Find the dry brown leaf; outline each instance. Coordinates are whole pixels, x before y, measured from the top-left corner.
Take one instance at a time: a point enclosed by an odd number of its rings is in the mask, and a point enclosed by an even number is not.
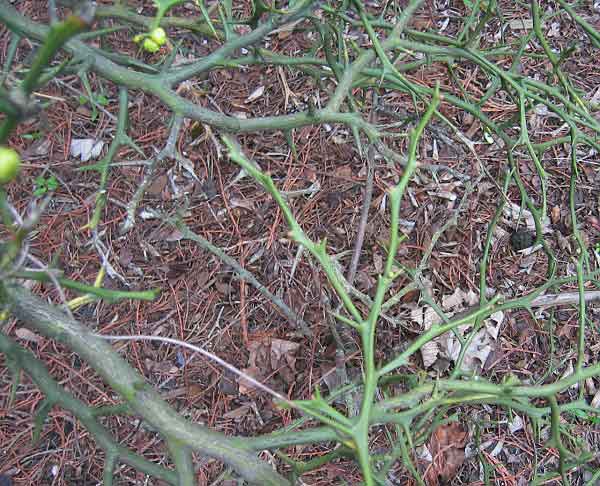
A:
[[[271,366],[274,371],[282,366],[287,366],[294,370],[295,368],[296,357],[294,355],[299,348],[301,344],[293,342],[279,339],[272,339],[271,344]]]
[[[248,413],[251,409],[251,405],[249,404],[245,404],[241,406],[228,412],[223,415],[223,418],[228,419],[239,419],[244,416],[248,414]]]
[[[252,393],[256,388],[253,383],[243,377],[239,377],[238,381],[239,387],[238,389],[240,394],[246,395]],[[260,382],[262,382],[264,378],[262,375],[261,370],[257,367],[253,366],[240,370],[245,374],[251,377]]]
[[[426,343],[421,347],[420,351],[423,363],[424,368],[427,369],[433,365],[437,361],[439,352],[439,344],[434,340]]]
[[[437,325],[441,320],[433,308],[426,306],[428,307],[418,307],[411,312],[411,319],[416,322],[417,322],[422,326],[424,331],[429,330],[433,325]],[[420,351],[424,366],[426,369],[433,365],[437,359],[439,352],[439,346],[437,341],[433,340],[426,343],[421,347]]]
[[[249,353],[248,362],[248,367],[242,370],[242,371],[263,384],[268,378],[278,377],[289,384],[293,381],[296,373],[295,368],[296,359],[295,354],[298,350],[301,344],[285,340],[267,337],[255,341],[251,341],[248,346]],[[256,388],[242,377],[239,380],[239,390],[241,394],[247,394]],[[271,383],[264,383],[270,386],[274,385]]]
[[[465,292],[461,289],[457,287],[454,292],[450,295],[444,295],[442,298],[442,308],[446,311],[456,310],[460,310],[463,306],[465,299]]]
[[[254,101],[258,99],[263,95],[265,90],[265,86],[263,85],[264,86],[260,86],[253,91],[248,97],[246,100],[246,104]]]
[[[240,207],[246,209],[250,211],[255,211],[256,209],[253,202],[250,200],[248,200],[240,198],[233,197],[229,199],[229,201],[230,207],[235,208]]]
[[[154,178],[154,179],[146,191],[148,193],[154,196],[160,196],[167,185],[168,181],[167,175],[163,174]]]
[[[452,423],[439,426],[431,436],[428,448],[432,456],[432,462],[427,469],[424,476],[425,481],[428,486],[438,486],[442,481],[445,482],[452,480],[463,463],[465,458],[465,446],[467,437],[467,433],[459,423]]]
[[[15,335],[19,338],[25,341],[32,342],[38,344],[44,339],[27,328],[21,327],[15,330]]]
[[[556,225],[560,222],[561,212],[561,208],[558,206],[554,206],[551,211],[551,219],[552,223]]]

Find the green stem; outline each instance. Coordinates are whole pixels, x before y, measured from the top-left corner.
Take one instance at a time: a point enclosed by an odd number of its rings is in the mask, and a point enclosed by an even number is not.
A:
[[[112,142],[104,158],[98,164],[100,176],[99,188],[96,197],[96,202],[93,214],[91,220],[83,227],[87,229],[95,230],[100,222],[101,215],[107,200],[107,185],[110,166],[119,148],[123,145],[132,143],[126,132],[128,121],[129,106],[128,105],[128,90],[125,88],[119,88],[119,110],[117,122],[116,133]]]
[[[43,70],[48,66],[55,55],[68,40],[88,27],[92,19],[88,11],[81,16],[69,15],[65,21],[54,24],[47,30],[47,34],[42,45],[37,52],[31,66],[19,88],[19,103],[22,107],[23,113],[28,112],[26,107],[30,95],[37,87]],[[15,127],[19,120],[17,116],[8,116],[4,122],[0,127],[0,144],[5,143],[9,134]]]
[[[63,287],[80,292],[80,293],[92,295],[110,302],[121,300],[136,300],[151,301],[156,299],[160,293],[159,289],[140,291],[124,291],[101,288],[68,279],[57,274],[56,279]],[[19,271],[14,273],[14,277],[44,282],[52,282],[47,272],[37,271]]]
[[[600,33],[590,24],[586,21],[579,15],[575,11],[572,6],[568,4],[565,0],[558,0],[558,2],[575,22],[579,24],[580,26],[586,33],[595,47],[600,49]]]
[[[20,368],[24,370],[49,399],[53,403],[70,412],[79,419],[107,454],[119,459],[123,462],[150,475],[174,485],[178,483],[174,473],[147,460],[130,451],[115,440],[107,429],[97,421],[93,412],[86,404],[74,397],[60,386],[50,375],[43,364],[30,352],[24,349],[11,339],[0,332],[0,352],[14,360]]]
[[[167,441],[168,447],[175,466],[178,478],[178,486],[194,486],[197,484],[193,461],[192,452],[190,448],[185,444],[173,439]]]
[[[198,424],[190,422],[175,412],[145,380],[104,340],[95,336],[88,328],[71,319],[53,306],[34,296],[30,292],[23,288],[3,283],[1,290],[6,299],[10,302],[11,312],[26,325],[49,338],[58,340],[80,355],[105,381],[126,400],[134,411],[167,438],[180,441],[198,452],[222,461],[229,465],[250,483],[268,486],[281,486],[290,484],[286,479],[272,469],[270,465],[257,459],[244,440],[229,437]]]

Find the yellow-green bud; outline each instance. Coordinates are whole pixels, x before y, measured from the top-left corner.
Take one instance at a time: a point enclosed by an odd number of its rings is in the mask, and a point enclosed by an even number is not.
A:
[[[159,27],[157,27],[150,32],[150,37],[158,46],[162,46],[166,43],[167,37],[166,33],[163,28]]]
[[[17,175],[20,170],[21,162],[20,156],[16,151],[8,147],[0,146],[0,185],[2,185],[11,182]]]
[[[153,53],[157,52],[160,48],[160,47],[155,41],[150,38],[146,38],[143,43],[143,49],[148,52]]]

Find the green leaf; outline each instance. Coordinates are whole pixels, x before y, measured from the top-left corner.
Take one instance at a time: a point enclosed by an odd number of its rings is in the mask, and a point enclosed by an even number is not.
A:
[[[96,102],[102,106],[107,106],[109,102],[108,98],[104,95],[102,94],[100,94],[96,96]]]
[[[33,132],[21,135],[22,138],[28,140],[37,140],[41,138],[42,137],[42,133],[39,131],[35,131],[37,132]]]
[[[47,179],[46,183],[47,187],[50,191],[55,191],[58,187],[58,182],[55,176],[51,176],[51,177]]]
[[[589,417],[587,413],[580,409],[573,409],[572,411],[571,409],[571,414],[581,419],[588,419]]]
[[[34,188],[33,195],[37,197],[43,196],[47,191],[48,190],[47,186],[47,182],[45,178],[44,177],[40,175],[35,178],[34,183]]]
[[[40,175],[34,179],[34,188],[33,195],[37,197],[41,196],[45,194],[49,191],[55,191],[59,185],[58,181],[55,176],[50,176],[48,179]]]

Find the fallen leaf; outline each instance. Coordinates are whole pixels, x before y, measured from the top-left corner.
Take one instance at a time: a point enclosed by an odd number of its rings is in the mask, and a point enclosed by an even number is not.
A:
[[[422,326],[424,331],[429,330],[432,326],[440,323],[441,319],[434,310],[433,308],[426,306],[428,307],[420,307],[413,310],[411,314],[411,319],[418,323]],[[437,339],[426,343],[421,347],[420,351],[424,367],[427,369],[435,363],[439,354],[439,345]]]
[[[461,366],[461,370],[466,371],[478,371],[482,369],[494,347],[494,342],[498,338],[500,327],[504,319],[504,315],[500,310],[485,320],[482,328],[475,335],[471,341],[464,354]],[[452,350],[452,356],[448,356],[455,362],[460,350],[460,346],[455,336],[448,333],[449,340],[456,346]],[[459,328],[459,331],[464,335],[465,328]]]
[[[257,87],[251,94],[250,94],[246,100],[246,104],[256,100],[261,97],[264,93],[265,89],[264,85]]]
[[[248,414],[248,413],[251,409],[251,405],[249,404],[245,404],[241,406],[228,412],[223,415],[223,418],[228,419],[238,419]]]
[[[482,369],[494,347],[494,343],[498,338],[500,327],[504,319],[504,314],[500,311],[493,314],[485,320],[482,327],[474,336],[464,354],[461,369],[465,371],[478,371]],[[425,369],[429,368],[439,359],[444,358],[455,363],[460,355],[461,345],[454,332],[447,332],[422,346],[420,351]],[[479,297],[473,291],[465,292],[458,288],[453,294],[442,297],[442,306],[448,317],[452,317],[455,313],[477,304]],[[418,307],[411,312],[411,319],[421,325],[425,331],[440,323],[441,319],[431,307]],[[467,323],[454,330],[463,335],[472,327],[472,323]]]
[[[211,387],[218,379],[218,388],[220,392],[226,395],[233,396],[237,396],[239,391],[237,376],[232,374],[231,372],[227,372],[218,378],[216,374],[215,377],[211,384]]]
[[[251,200],[232,197],[232,198],[229,199],[229,203],[231,208],[235,208],[240,207],[246,209],[250,211],[255,211],[256,209],[253,202]]]
[[[432,366],[437,360],[439,353],[439,347],[437,342],[434,340],[426,343],[421,347],[420,351],[423,363],[424,368],[426,369]]]
[[[80,157],[82,162],[86,162],[93,158],[98,158],[102,151],[104,144],[105,143],[101,140],[96,141],[95,139],[88,138],[86,139],[71,139],[70,152],[73,157]]]
[[[575,370],[574,369],[573,362],[569,361],[565,370],[559,380],[563,380],[574,374]],[[572,384],[569,388],[573,389],[577,389],[579,388],[579,384],[577,383]],[[567,387],[565,389],[561,391],[566,391]]]
[[[411,319],[421,325],[425,331],[431,328],[432,325],[441,323],[441,318],[437,314],[434,309],[428,306],[424,307],[419,307],[415,309],[411,312]]]
[[[279,378],[288,384],[292,382],[296,374],[295,366],[296,360],[295,354],[298,350],[301,344],[285,340],[267,337],[249,343],[248,348],[249,352],[248,365],[243,371],[259,382],[264,383],[272,387],[275,386],[270,382],[275,378]],[[256,388],[252,383],[240,376],[239,381],[239,389],[241,394],[248,394]],[[265,383],[268,377],[270,383]]]
[[[349,165],[340,165],[334,169],[334,174],[333,172],[334,177],[343,178],[351,178],[352,176],[352,167]]]
[[[38,344],[43,340],[43,338],[26,328],[21,327],[15,330],[15,335],[19,338],[25,341],[32,342]]]
[[[560,222],[561,212],[561,210],[559,206],[554,206],[551,211],[551,219],[552,223],[556,225],[556,224]]]
[[[558,245],[561,250],[567,253],[571,253],[571,246],[569,240],[569,239],[562,235],[561,231],[556,231],[556,236]]]
[[[133,258],[133,254],[129,247],[125,246],[123,246],[119,251],[119,262],[122,266],[126,267],[132,262]]]
[[[247,395],[253,392],[256,388],[252,382],[243,377],[238,377],[239,391],[240,394]],[[241,370],[243,373],[260,382],[262,382],[264,378],[262,375],[261,370],[255,366],[251,366],[253,367],[244,368]]]
[[[560,22],[552,22],[550,28],[547,33],[548,38],[549,37],[557,37],[561,36]]]
[[[279,339],[271,339],[271,366],[273,370],[275,370],[282,366],[287,366],[293,369],[295,368],[296,357],[294,355],[299,348],[301,344],[293,342]]]
[[[456,288],[452,295],[442,296],[442,306],[445,311],[454,310],[460,310],[464,303],[465,299],[465,293],[460,288]]]
[[[526,226],[529,231],[536,231],[535,222],[532,213],[528,210],[514,203],[511,203],[504,206],[504,216],[515,225],[518,221],[525,222]],[[542,232],[545,234],[551,232],[550,224],[550,220],[547,216],[541,220],[542,228]]]
[[[29,156],[43,156],[48,154],[53,141],[48,138],[44,138],[34,142],[31,146],[26,149],[25,154]]]
[[[513,30],[531,30],[533,27],[533,19],[514,19],[509,21],[509,27]]]
[[[432,462],[426,471],[424,477],[425,481],[428,486],[436,486],[443,482],[447,482],[454,479],[465,458],[465,446],[467,437],[467,433],[458,422],[439,426],[431,436],[428,448],[432,456]]]
[[[183,234],[179,229],[175,228],[170,234],[166,236],[165,240],[169,242],[173,242],[180,241],[184,236]]]
[[[520,416],[515,414],[512,420],[508,424],[508,426],[510,433],[515,433],[518,431],[522,430],[524,427],[523,421]]]

